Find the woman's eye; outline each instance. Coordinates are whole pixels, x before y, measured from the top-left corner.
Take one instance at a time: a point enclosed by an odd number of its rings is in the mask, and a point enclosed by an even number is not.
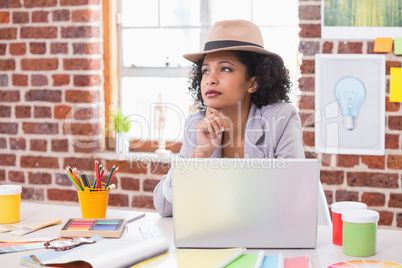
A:
[[[207,72],[208,74],[208,70],[206,69],[205,69],[201,71],[202,75],[206,74]]]
[[[222,67],[221,71],[226,72],[230,72],[233,70],[231,68],[227,67]]]

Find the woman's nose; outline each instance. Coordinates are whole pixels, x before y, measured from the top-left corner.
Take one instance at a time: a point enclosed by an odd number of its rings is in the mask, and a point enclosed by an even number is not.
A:
[[[208,75],[207,82],[206,84],[208,85],[217,84],[217,80],[215,76],[214,76],[212,73]]]

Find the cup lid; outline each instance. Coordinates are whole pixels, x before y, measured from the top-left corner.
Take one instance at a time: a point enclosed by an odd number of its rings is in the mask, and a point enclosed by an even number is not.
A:
[[[348,210],[363,209],[367,209],[367,205],[365,203],[352,201],[342,201],[340,202],[332,203],[331,206],[331,211],[335,213],[343,213],[343,212]]]
[[[20,194],[22,191],[22,187],[19,185],[0,185],[0,195],[11,195]]]
[[[353,223],[370,223],[377,222],[379,219],[379,214],[378,212],[373,210],[368,210],[359,209],[355,210],[349,210],[342,213],[342,221]]]

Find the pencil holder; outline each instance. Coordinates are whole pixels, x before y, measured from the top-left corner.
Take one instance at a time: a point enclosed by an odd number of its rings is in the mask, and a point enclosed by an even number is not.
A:
[[[22,187],[18,185],[0,185],[0,224],[15,223],[20,221],[20,211],[21,197]]]
[[[109,190],[94,191],[90,191],[86,186],[83,191],[77,191],[82,215],[83,218],[105,218],[107,209],[108,202]]]

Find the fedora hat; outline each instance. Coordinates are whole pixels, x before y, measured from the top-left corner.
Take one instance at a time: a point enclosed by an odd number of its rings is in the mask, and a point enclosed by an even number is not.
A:
[[[266,55],[270,55],[278,57],[283,61],[281,57],[275,53],[264,49],[263,39],[260,30],[257,25],[249,21],[243,20],[227,20],[223,21],[219,21],[215,23],[210,33],[204,46],[203,52],[184,54],[183,57],[192,62],[197,62],[203,58],[207,54],[208,54],[220,51],[247,51],[254,52]]]

